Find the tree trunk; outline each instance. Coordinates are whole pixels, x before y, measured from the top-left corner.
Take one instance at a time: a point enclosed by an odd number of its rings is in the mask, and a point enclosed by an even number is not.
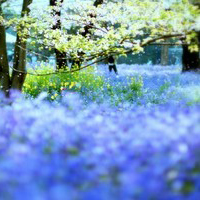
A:
[[[82,35],[85,36],[88,34],[92,35],[91,34],[90,29],[91,29],[93,25],[90,21],[90,23],[84,27],[84,32],[82,32]],[[94,1],[93,6],[97,7],[105,2],[103,1],[105,0],[95,0],[95,3]],[[90,14],[89,13],[89,17],[94,18],[96,18],[96,15]]]
[[[25,80],[26,74],[26,42],[24,41],[22,41],[22,37],[21,39],[17,33],[17,37],[15,45],[14,56],[13,69],[11,81],[11,88],[16,89],[21,91]],[[32,0],[24,0],[21,14],[21,17],[24,17],[26,13],[28,15],[30,11],[31,10],[27,7],[32,3]]]
[[[200,53],[199,49],[198,52],[191,52],[189,49],[189,45],[183,44],[185,45],[182,45],[183,52],[182,57],[182,72],[192,71],[196,71],[200,70],[200,62],[199,51]],[[200,32],[198,32],[198,37],[197,41],[199,44],[200,40]],[[199,47],[200,49],[200,46]]]
[[[188,45],[183,45],[182,48],[183,48],[182,61],[182,72],[192,71],[196,71],[200,70],[200,63],[199,52],[191,52],[189,49]]]
[[[167,45],[163,45],[161,48],[161,65],[164,66],[168,65],[169,57],[168,53],[169,51],[169,46]]]
[[[198,32],[197,33],[197,37],[196,39],[198,43],[198,52],[192,52],[189,50],[189,46],[184,44],[185,45],[182,45],[183,52],[182,57],[182,72],[192,71],[196,71],[200,70],[200,39],[200,31]],[[191,4],[198,6],[200,10],[200,4],[199,0],[189,0]]]
[[[14,55],[13,68],[11,82],[11,88],[16,89],[21,91],[26,77],[26,74],[22,72],[26,72],[26,42],[23,42],[21,38],[17,35],[17,39],[15,45]]]
[[[96,7],[99,7],[97,6],[103,4],[104,0],[95,0],[94,4],[92,4]]]
[[[7,55],[6,42],[6,35],[5,28],[3,24],[0,24],[0,88],[1,86],[0,90],[2,90],[5,94],[7,97],[9,94],[10,83],[9,68],[8,59]],[[2,10],[1,5],[0,3],[0,15],[2,14]]]
[[[60,52],[59,50],[55,49],[56,59],[56,69],[64,69],[66,67],[67,63],[66,53],[64,52]],[[52,29],[54,30],[59,29],[60,31],[61,27],[61,23],[60,19],[61,15],[61,11],[60,10],[58,11],[53,9],[52,14],[54,17],[58,17],[58,19],[56,23],[53,27]],[[57,6],[57,4],[58,2],[63,3],[64,0],[59,1],[57,0],[50,0],[50,6]]]

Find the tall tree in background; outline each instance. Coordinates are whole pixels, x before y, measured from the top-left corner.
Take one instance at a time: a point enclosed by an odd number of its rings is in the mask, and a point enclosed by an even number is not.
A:
[[[182,63],[183,67],[182,68],[182,72],[191,71],[195,71],[200,70],[200,59],[199,55],[200,51],[200,31],[197,31],[196,33],[196,37],[192,38],[191,40],[191,44],[195,44],[198,43],[198,51],[191,51],[188,44],[186,44],[186,40],[184,39],[182,40],[184,44],[182,46],[183,51],[182,58]],[[200,1],[198,0],[189,0],[190,3],[194,5],[198,6],[199,10],[200,8]]]
[[[91,34],[90,28],[91,29],[93,25],[91,21],[89,21],[89,23],[85,26],[84,27],[84,31],[81,33],[84,37],[88,35],[92,35]],[[93,6],[97,7],[105,2],[103,1],[105,0],[95,0],[95,3],[94,1]],[[90,13],[89,16],[91,18],[97,17],[96,16]]]
[[[57,18],[55,25],[53,25],[52,29],[54,30],[59,29],[57,30],[61,30],[61,19],[60,21],[61,14],[61,10],[62,2],[63,4],[64,0],[50,0],[50,6],[52,6],[56,8],[54,9],[53,7],[52,12],[52,14],[55,19]],[[65,52],[61,52],[57,49],[55,49],[56,59],[56,69],[62,69],[66,67],[67,63],[66,53]]]
[[[0,25],[0,76],[1,90],[7,95],[5,96],[9,96],[9,90],[11,89],[15,89],[22,90],[22,88],[25,78],[25,73],[20,73],[26,71],[26,40],[23,40],[19,35],[19,33],[17,33],[17,37],[15,45],[14,56],[13,69],[11,77],[9,74],[9,66],[7,54],[6,41],[6,36],[5,27],[2,22]],[[21,13],[21,17],[25,17],[24,16],[29,14],[30,10],[28,7],[32,2],[32,0],[23,0],[22,10]],[[6,2],[6,0],[0,0],[0,16],[3,16],[2,4]],[[20,31],[23,32],[24,27],[20,27]]]
[[[96,7],[100,6],[99,5],[103,4],[104,0],[96,0],[93,5]]]
[[[81,32],[81,35],[85,37],[88,36],[89,36],[90,39],[92,32],[91,34],[91,30],[93,27],[93,22],[92,24],[91,20],[88,20],[87,26],[86,24],[83,28],[83,30],[85,31]],[[80,58],[74,59],[73,58],[72,64],[72,68],[77,67],[81,68],[80,67],[82,62],[82,58],[81,58],[83,54],[82,52],[79,52],[79,56],[78,57]],[[105,0],[95,0],[95,3],[94,1],[93,6],[97,7],[105,2],[103,1]],[[93,18],[97,17],[94,14],[90,13],[89,12],[88,17]]]
[[[161,65],[164,66],[168,65],[169,63],[168,64],[169,58],[169,46],[167,45],[162,45],[161,48]]]
[[[188,44],[183,44],[182,47],[183,51],[182,58],[182,63],[183,67],[182,68],[182,72],[193,71],[195,71],[200,70],[200,64],[199,51],[191,51]],[[197,40],[200,41],[200,34],[198,31],[198,36],[193,40]],[[185,43],[185,40],[183,40],[183,43]],[[196,41],[192,41],[190,42],[194,42]]]

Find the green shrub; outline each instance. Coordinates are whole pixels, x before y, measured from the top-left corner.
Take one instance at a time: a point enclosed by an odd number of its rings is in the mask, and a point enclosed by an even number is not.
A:
[[[34,98],[36,97],[43,91],[47,92],[52,100],[56,99],[58,95],[60,95],[63,89],[64,90],[75,91],[84,93],[84,89],[83,91],[82,88],[86,88],[90,90],[90,91],[94,91],[98,89],[103,87],[104,83],[104,80],[102,76],[95,75],[93,72],[93,68],[91,67],[86,70],[78,72],[70,73],[62,73],[62,71],[55,74],[40,76],[27,75],[26,81],[25,81],[23,89],[23,92],[27,95]],[[49,69],[48,69],[45,69],[41,70],[36,70],[37,74],[44,74],[51,73],[54,71]]]
[[[62,71],[55,74],[40,76],[36,76],[28,75],[24,84],[23,91],[28,97],[35,98],[42,92],[47,92],[48,96],[47,99],[51,101],[59,99],[63,90],[67,91],[71,91],[78,92],[82,95],[85,96],[87,100],[91,101],[95,101],[101,104],[106,98],[111,104],[116,105],[124,101],[134,101],[140,96],[142,96],[143,82],[142,77],[124,77],[121,81],[119,80],[114,84],[108,79],[101,75],[94,73],[93,67],[90,67],[85,70],[71,73],[62,73]],[[41,70],[36,70],[37,74],[45,74],[52,73],[54,70],[47,67]]]

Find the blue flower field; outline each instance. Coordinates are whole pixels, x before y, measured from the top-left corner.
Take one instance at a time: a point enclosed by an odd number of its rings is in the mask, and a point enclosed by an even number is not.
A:
[[[50,77],[47,81],[50,85],[53,80],[57,81],[55,86],[42,86],[43,82],[32,82],[31,78],[26,82],[23,95],[13,90],[10,99],[5,99],[1,93],[0,108],[0,200],[118,200],[198,200],[200,195],[200,75],[193,72],[181,74],[179,66],[118,65],[119,76],[108,72],[107,66],[101,65],[95,70],[87,71],[76,76],[84,76],[85,82],[80,78],[70,82],[66,77]],[[42,90],[39,95],[36,90]],[[66,84],[61,82],[67,80]]]

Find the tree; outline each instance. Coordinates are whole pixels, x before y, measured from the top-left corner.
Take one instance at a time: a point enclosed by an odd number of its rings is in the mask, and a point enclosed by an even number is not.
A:
[[[10,85],[9,68],[8,63],[8,59],[6,47],[6,41],[5,26],[2,24],[0,24],[0,76],[1,86],[1,90],[3,90],[7,97],[8,95],[8,93]],[[0,11],[0,15],[3,15],[2,7],[1,6],[5,1],[0,1]]]
[[[91,13],[93,12],[87,14],[89,19],[87,23],[84,27],[80,34],[84,37],[88,37],[91,38],[92,34],[93,25],[94,25],[92,21],[92,18],[96,18],[96,17],[95,13]],[[83,52],[79,52],[78,55],[78,57],[74,59],[73,60],[72,65],[72,69],[75,65],[75,67],[78,66],[80,68],[82,60],[82,56],[85,54]],[[97,8],[98,6],[103,4],[104,2],[104,0],[95,0],[93,4],[93,6]]]
[[[26,74],[25,73],[21,73],[21,71],[24,72],[26,71],[26,40],[23,40],[23,38],[21,38],[19,34],[21,32],[18,32],[16,41],[15,45],[14,56],[13,69],[12,74],[10,77],[9,70],[8,58],[7,56],[6,43],[5,24],[4,26],[2,15],[3,17],[2,4],[7,1],[6,0],[2,1],[2,0],[0,2],[1,25],[0,23],[0,57],[1,55],[0,64],[0,72],[1,90],[7,95],[5,96],[9,96],[9,90],[11,89],[15,89],[22,90],[22,88],[25,78]],[[23,2],[21,14],[21,19],[29,14],[30,10],[28,7],[32,2],[32,0],[24,0]],[[24,31],[24,26],[20,23],[20,31]]]
[[[195,71],[200,70],[200,31],[196,31],[193,35],[189,35],[191,36],[187,38],[186,37],[182,40],[184,44],[182,46],[183,52],[182,57],[182,61],[183,65],[182,72],[193,71]],[[194,5],[198,6],[199,10],[200,10],[200,2],[197,0],[190,0],[190,3]],[[191,48],[190,44],[192,44],[194,49]],[[189,40],[189,44],[187,43],[187,39]],[[198,43],[198,47],[197,45]]]
[[[53,30],[61,30],[61,10],[62,5],[64,1],[65,0],[50,0],[50,6],[52,6],[52,17],[57,18],[56,22],[52,27]],[[61,52],[57,49],[55,49],[56,59],[56,65],[57,69],[64,69],[66,66],[68,62],[67,61],[67,56],[66,52]],[[76,66],[80,67],[81,63],[81,58],[76,58],[72,60],[72,67]],[[91,34],[90,31],[90,27],[91,25],[87,24],[89,25],[85,25],[84,30],[81,34],[84,36],[88,35],[86,34]],[[104,2],[102,1],[104,0],[95,0],[94,4],[92,4],[96,7]],[[81,51],[79,54],[79,57],[81,57]],[[95,17],[90,15],[89,17]]]
[[[58,29],[61,30],[61,19],[60,21],[61,15],[61,8],[64,1],[65,0],[50,0],[50,6],[54,7],[52,9],[52,17],[57,18],[57,19],[56,23],[52,26],[53,31],[54,30]],[[67,63],[66,52],[61,52],[57,49],[55,47],[56,61],[56,68],[59,69],[64,69],[66,67]]]
[[[169,64],[168,63],[169,55],[168,56],[169,52],[169,46],[167,45],[162,45],[161,48],[161,65],[165,66]]]
[[[171,38],[175,38],[179,40],[185,37],[189,38],[196,31],[191,29],[194,24],[195,19],[200,13],[186,1],[182,3],[173,3],[171,8],[167,11],[160,1],[152,2],[154,1],[139,1],[135,0],[134,2],[129,1],[125,1],[121,3],[109,3],[105,6],[101,0],[101,6],[96,9],[91,7],[86,9],[85,12],[91,13],[91,9],[95,17],[91,17],[90,13],[86,18],[81,10],[75,19],[81,28],[82,25],[83,29],[77,37],[69,36],[70,38],[74,43],[62,44],[57,45],[61,49],[75,50],[78,52],[80,48],[83,56],[86,60],[93,57],[102,56],[107,57],[110,53],[118,55],[125,54],[130,52],[137,53],[142,51],[144,46],[148,45],[151,43],[161,40],[165,40]],[[89,31],[93,33],[93,38],[82,39],[81,35],[85,37]],[[188,43],[189,47],[196,45],[196,41],[193,43]],[[185,16],[187,16],[189,11],[190,18],[188,20]],[[83,45],[85,41],[85,45],[90,45],[90,49]],[[95,54],[91,53],[95,48]],[[74,42],[76,40],[82,43]],[[63,39],[56,39],[59,41]],[[84,47],[86,52],[84,52]],[[78,57],[80,57],[77,53]]]
[[[18,71],[26,71],[26,40],[23,40],[20,36],[18,32],[15,45],[14,56],[13,68],[10,87],[14,89],[22,90],[23,84],[24,83],[26,74]],[[32,0],[23,0],[21,15],[22,18],[29,14],[30,10],[28,6],[32,3]],[[21,30],[19,31],[24,31],[24,27],[25,28],[22,24],[20,28]]]

